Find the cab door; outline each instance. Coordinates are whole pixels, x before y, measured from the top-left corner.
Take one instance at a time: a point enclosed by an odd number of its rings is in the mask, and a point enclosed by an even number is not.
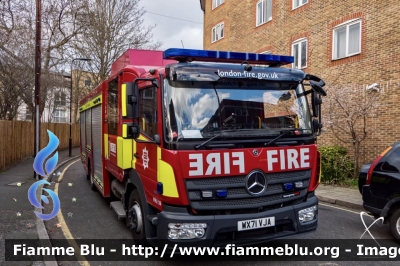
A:
[[[141,175],[145,176],[155,182],[157,182],[157,144],[154,143],[154,136],[158,134],[157,111],[157,86],[151,86],[139,90],[139,111],[138,115],[139,119],[141,136],[136,143],[136,149],[133,154],[136,158],[136,169]]]

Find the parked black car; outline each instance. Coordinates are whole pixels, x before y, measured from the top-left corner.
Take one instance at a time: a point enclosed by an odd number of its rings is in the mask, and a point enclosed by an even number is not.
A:
[[[400,142],[396,142],[380,154],[373,162],[362,166],[358,182],[360,192],[362,195],[363,203],[363,207],[377,218],[380,217],[384,217],[386,223],[389,223],[389,227],[392,235],[400,243]]]

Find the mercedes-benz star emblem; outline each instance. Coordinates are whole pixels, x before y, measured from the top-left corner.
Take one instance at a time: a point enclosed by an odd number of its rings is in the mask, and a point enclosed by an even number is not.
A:
[[[259,154],[258,150],[256,149],[253,150],[253,155],[256,156]]]
[[[267,186],[267,179],[263,172],[257,170],[253,170],[255,171],[250,172],[246,179],[246,189],[250,195],[259,195],[263,193],[266,190]]]

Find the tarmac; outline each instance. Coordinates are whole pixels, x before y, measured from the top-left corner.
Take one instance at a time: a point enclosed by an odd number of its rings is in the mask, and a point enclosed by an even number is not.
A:
[[[41,209],[35,208],[30,202],[28,198],[28,190],[33,183],[37,181],[34,177],[34,171],[33,166],[34,158],[31,157],[24,160],[3,171],[0,172],[0,255],[0,265],[5,264],[5,239],[49,239],[47,231],[42,220],[37,217],[33,211],[37,211],[41,213]],[[345,207],[359,210],[363,210],[361,195],[357,189],[353,189],[322,184],[317,187],[316,194],[321,202],[330,203]],[[71,158],[67,149],[58,151],[58,163],[53,173],[56,174],[67,163],[78,158],[80,151],[78,147],[72,149]],[[13,263],[8,261],[6,265],[32,265],[39,266],[43,265],[50,266],[57,266],[57,262],[53,261],[33,261],[29,264],[25,263],[21,264],[17,262]],[[42,190],[40,186],[37,190],[37,198],[40,197]]]

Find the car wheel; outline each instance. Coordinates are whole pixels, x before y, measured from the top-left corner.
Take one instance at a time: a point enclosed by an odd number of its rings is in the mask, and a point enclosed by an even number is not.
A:
[[[400,243],[400,209],[397,209],[391,216],[389,223],[389,226],[391,233],[396,240]]]
[[[143,206],[138,192],[135,188],[131,193],[129,199],[128,211],[127,218],[127,224],[132,234],[134,241],[139,245],[146,245],[147,241],[145,231],[145,214],[143,211]]]

